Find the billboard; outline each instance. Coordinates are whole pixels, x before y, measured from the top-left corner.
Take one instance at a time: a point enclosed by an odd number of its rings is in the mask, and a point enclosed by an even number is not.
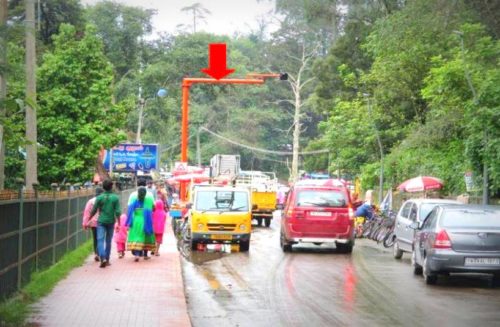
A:
[[[103,164],[106,170],[110,171],[110,163],[112,163],[112,172],[135,172],[139,171],[148,172],[152,169],[158,169],[158,165],[159,153],[157,144],[119,144],[112,149],[112,151],[106,150],[104,155]]]

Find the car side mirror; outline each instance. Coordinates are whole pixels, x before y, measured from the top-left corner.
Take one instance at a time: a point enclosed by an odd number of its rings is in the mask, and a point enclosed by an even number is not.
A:
[[[256,210],[258,207],[256,204],[252,204],[252,210]]]
[[[417,222],[412,222],[409,226],[410,228],[415,230],[419,229],[419,223]]]

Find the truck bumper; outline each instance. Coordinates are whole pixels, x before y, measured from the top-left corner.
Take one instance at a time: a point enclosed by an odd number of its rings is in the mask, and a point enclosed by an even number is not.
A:
[[[235,243],[246,242],[250,241],[251,234],[241,233],[222,234],[220,233],[192,233],[192,240],[198,243],[210,244],[215,243]],[[227,238],[230,236],[232,238]]]

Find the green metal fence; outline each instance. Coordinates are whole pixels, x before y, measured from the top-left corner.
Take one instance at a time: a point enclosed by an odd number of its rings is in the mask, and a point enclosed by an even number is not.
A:
[[[94,190],[80,190],[76,192],[50,192],[43,194],[23,192],[19,192],[15,199],[0,200],[0,300],[7,297],[28,283],[34,271],[41,270],[55,264],[66,253],[75,249],[87,240],[92,237],[91,232],[82,229],[82,214],[88,200],[94,196]],[[122,205],[122,210],[125,210],[126,201],[132,190],[124,190],[119,193]]]

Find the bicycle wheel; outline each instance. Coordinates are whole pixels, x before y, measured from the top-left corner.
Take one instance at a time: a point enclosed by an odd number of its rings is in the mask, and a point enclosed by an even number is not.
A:
[[[383,241],[383,246],[387,248],[389,248],[393,246],[395,240],[395,236],[393,231],[390,231],[385,237]]]

